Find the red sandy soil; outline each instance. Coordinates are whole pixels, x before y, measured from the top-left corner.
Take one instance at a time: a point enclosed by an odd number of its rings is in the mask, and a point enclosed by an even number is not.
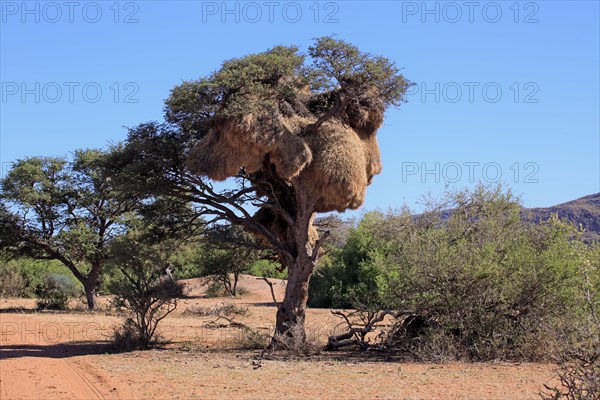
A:
[[[8,399],[306,399],[477,399],[538,399],[543,385],[555,383],[554,366],[547,364],[471,363],[455,363],[434,364],[387,361],[354,355],[324,353],[308,358],[283,355],[260,361],[256,359],[260,351],[247,349],[248,335],[242,330],[231,326],[224,320],[217,321],[215,316],[200,317],[185,311],[197,307],[211,308],[224,304],[235,304],[248,308],[247,314],[231,317],[255,329],[267,338],[272,331],[275,312],[267,284],[245,275],[240,285],[250,291],[241,298],[202,298],[204,287],[199,280],[187,281],[190,297],[181,301],[176,312],[163,321],[161,332],[171,343],[162,349],[116,354],[110,354],[108,341],[112,330],[123,320],[108,309],[108,298],[102,298],[104,310],[91,313],[79,310],[80,304],[74,305],[75,310],[65,313],[33,312],[35,301],[28,299],[0,299],[0,399]],[[315,340],[323,342],[326,336],[339,329],[339,321],[326,310],[314,310],[308,312],[308,330]],[[275,287],[280,300],[284,287],[278,283]]]

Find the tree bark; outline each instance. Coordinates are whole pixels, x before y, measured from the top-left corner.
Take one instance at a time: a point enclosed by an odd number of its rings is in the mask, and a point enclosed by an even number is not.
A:
[[[283,335],[301,341],[306,341],[306,330],[304,324],[306,316],[306,303],[308,299],[308,285],[318,259],[318,247],[314,239],[310,238],[309,231],[313,226],[315,215],[315,204],[309,201],[305,191],[296,189],[296,196],[297,206],[294,225],[288,228],[288,242],[294,250],[294,257],[282,257],[282,261],[287,264],[288,274],[287,284],[285,288],[285,295],[277,310],[274,341],[277,342],[277,335]]]
[[[102,270],[103,264],[98,262],[93,264],[91,269],[88,275],[84,277],[83,284],[86,296],[87,304],[89,310],[98,310],[98,303],[97,299],[96,290],[99,284],[100,275]]]
[[[306,340],[305,323],[305,316],[308,297],[309,282],[314,270],[314,263],[309,257],[296,257],[293,263],[288,266],[288,279],[284,299],[279,306],[276,316],[276,334],[289,336],[295,339]]]
[[[91,282],[89,281],[84,282],[83,284],[87,302],[88,308],[90,310],[94,310],[98,309],[98,305],[96,293],[96,282],[95,280]]]
[[[237,295],[237,288],[239,280],[239,275],[236,271],[233,275],[234,275],[234,280],[232,288],[232,293],[234,297]]]

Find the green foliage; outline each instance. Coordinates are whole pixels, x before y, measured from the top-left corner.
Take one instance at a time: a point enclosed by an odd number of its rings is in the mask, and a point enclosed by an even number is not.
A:
[[[246,274],[250,273],[252,267],[262,256],[261,252],[244,244],[251,243],[254,239],[240,228],[235,226],[220,226],[212,228],[204,237],[204,245],[201,252],[197,253],[197,257],[195,261],[198,270],[203,277],[207,277],[211,280],[213,284],[221,285],[226,294],[233,296],[239,295],[238,281],[241,274]],[[211,286],[208,295],[213,291],[215,296],[219,291]]]
[[[80,287],[76,286],[70,278],[66,275],[48,273],[42,283],[37,285],[35,292],[37,299],[37,307],[42,310],[65,310],[67,307],[70,299],[81,293]]]
[[[246,271],[250,268],[248,264],[239,259],[235,251],[219,249],[213,249],[210,251],[203,252],[198,260],[202,276],[210,277],[214,283],[221,284],[225,290],[230,295],[235,296],[233,284],[229,275],[234,274],[238,275]]]
[[[273,107],[277,101],[292,95],[309,82],[303,72],[304,56],[298,53],[298,47],[277,46],[264,52],[225,61],[219,70],[204,78],[195,81],[185,82],[173,89],[166,103],[165,113],[167,121],[180,125],[186,130],[195,130],[207,128],[207,124],[218,112],[220,116],[242,115]],[[248,93],[252,94],[249,101]]]
[[[402,350],[425,358],[436,352],[444,352],[452,357],[476,359],[512,358],[543,359],[559,334],[564,338],[576,335],[589,314],[581,286],[580,265],[591,265],[597,254],[597,248],[589,248],[576,238],[576,228],[555,219],[537,225],[521,221],[519,203],[511,194],[499,188],[489,189],[479,187],[472,191],[464,191],[450,195],[442,202],[433,203],[425,213],[416,216],[406,210],[396,213],[368,213],[350,234],[344,247],[333,252],[321,265],[311,284],[311,306],[351,307],[370,311],[387,309],[412,311],[426,320],[426,335],[418,338],[396,338],[395,343],[404,343]],[[598,281],[598,270],[588,268],[589,289]],[[592,301],[598,302],[599,293],[590,289]]]
[[[405,80],[393,62],[386,58],[362,52],[349,43],[329,37],[322,37],[315,40],[315,44],[309,48],[310,64],[296,46],[276,46],[264,52],[225,61],[219,70],[199,80],[186,82],[174,88],[166,101],[165,116],[167,121],[180,127],[185,132],[204,133],[216,118],[238,117],[271,112],[280,101],[292,103],[307,86],[314,95],[339,90],[351,98],[358,99],[369,89],[376,88],[385,106],[398,105],[404,100],[404,95],[411,83]],[[327,112],[334,104],[323,107],[320,112]]]
[[[261,277],[273,278],[278,279],[287,279],[287,271],[282,271],[280,264],[269,260],[261,259],[253,262],[249,269],[249,274],[254,276]]]
[[[369,309],[377,309],[389,307],[384,298],[388,283],[385,277],[389,271],[381,264],[386,248],[389,244],[377,240],[374,234],[386,220],[385,216],[377,211],[365,214],[359,225],[350,231],[342,248],[334,248],[329,255],[321,259],[319,266],[311,282],[309,300],[309,307],[332,307],[343,308],[369,304]]]
[[[59,262],[54,260],[38,260],[27,257],[20,257],[10,260],[1,262],[0,267],[0,282],[4,283],[4,292],[3,296],[16,297],[24,297],[28,298],[35,297],[35,292],[36,288],[44,283],[48,274],[60,275],[68,277],[72,285],[79,287],[79,283],[66,267]],[[7,289],[11,281],[15,284],[11,290]],[[13,294],[6,292],[9,291]]]
[[[12,214],[0,195],[0,258],[7,258],[16,253],[20,238],[20,232],[17,215]]]
[[[147,196],[149,198],[159,198],[166,195],[173,195],[173,188],[182,187],[186,185],[193,185],[193,179],[187,175],[186,168],[187,155],[192,147],[201,137],[202,131],[177,129],[169,125],[151,122],[139,125],[129,130],[127,142],[122,146],[115,146],[112,151],[112,156],[109,162],[113,180],[123,191]]]
[[[376,87],[385,105],[399,106],[404,99],[404,94],[411,84],[401,75],[398,67],[391,61],[385,57],[375,56],[362,52],[355,46],[346,42],[328,36],[317,38],[314,46],[309,47],[309,54],[313,61],[313,73],[320,78],[314,82],[319,84],[315,89],[332,90],[340,86],[358,97],[371,87]]]
[[[239,294],[238,282],[240,274],[249,273],[254,261],[249,253],[243,250],[247,249],[214,249],[206,249],[196,261],[198,268],[201,272],[201,276],[210,278],[213,284],[216,286],[213,290],[215,295],[219,292],[216,287],[221,286],[227,295],[235,296]]]
[[[65,195],[69,192],[68,183],[68,175],[65,169],[67,163],[65,159],[61,158],[47,157],[31,157],[16,162],[2,181],[2,198],[7,200],[21,202],[24,206],[33,208],[38,205],[42,204],[46,205],[41,214],[50,217],[59,212],[58,210]]]
[[[204,251],[206,251],[205,247],[199,239],[183,246],[179,249],[169,258],[169,262],[174,266],[174,270],[173,275],[178,279],[184,279],[197,278],[202,276],[201,264],[198,261]]]

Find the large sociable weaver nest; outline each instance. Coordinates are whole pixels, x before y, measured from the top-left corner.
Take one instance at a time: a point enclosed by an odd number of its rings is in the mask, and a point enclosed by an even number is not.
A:
[[[319,39],[314,47],[309,48],[313,63],[311,67],[306,66],[304,56],[294,47],[278,46],[268,51],[225,62],[220,70],[205,78],[176,87],[167,101],[167,118],[188,130],[199,132],[201,139],[189,150],[187,166],[192,173],[218,181],[243,174],[248,177],[265,180],[280,192],[276,196],[279,204],[293,215],[294,206],[293,192],[301,189],[315,204],[314,212],[342,211],[360,207],[364,201],[367,187],[382,168],[376,134],[383,122],[386,106],[400,104],[409,85],[390,60],[359,52],[354,46],[328,37]],[[270,208],[261,208],[255,216],[281,238],[288,227]]]

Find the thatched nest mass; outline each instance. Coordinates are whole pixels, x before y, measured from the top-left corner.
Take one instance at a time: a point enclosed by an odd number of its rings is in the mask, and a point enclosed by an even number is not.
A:
[[[383,105],[378,103],[376,98],[371,99],[373,104],[358,105],[344,114],[345,118],[333,117],[314,130],[317,119],[308,106],[316,100],[308,93],[300,94],[301,102],[292,104],[282,101],[278,106],[259,115],[249,114],[242,118],[228,118],[216,121],[205,137],[195,145],[189,156],[188,166],[192,172],[220,181],[237,175],[242,168],[249,174],[257,173],[268,159],[273,164],[278,177],[290,182],[295,180],[308,190],[311,196],[318,201],[318,212],[341,211],[358,208],[363,204],[367,186],[375,175],[381,172],[381,163],[376,133],[383,121]]]
[[[313,62],[312,70],[307,74],[303,56],[297,52],[297,48],[280,46],[265,52],[226,62],[220,71],[195,83],[186,83],[174,89],[168,104],[167,113],[172,119],[203,132],[202,139],[190,150],[187,165],[191,172],[218,181],[236,176],[242,171],[249,176],[262,175],[268,168],[272,177],[295,190],[301,189],[316,202],[316,212],[341,211],[358,208],[363,204],[367,187],[382,168],[376,134],[383,122],[385,107],[400,103],[409,84],[390,60],[359,52],[354,46],[329,38],[320,38],[310,52]],[[320,76],[319,85],[309,78],[315,74]]]

